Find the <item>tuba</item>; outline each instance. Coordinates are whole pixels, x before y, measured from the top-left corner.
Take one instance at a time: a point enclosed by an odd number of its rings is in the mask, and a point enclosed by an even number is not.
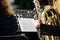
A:
[[[55,10],[52,6],[48,5],[44,7],[44,10],[40,17],[41,23],[39,24],[43,24],[55,26],[55,25],[58,26],[59,24],[59,20],[58,22],[59,16],[57,10]],[[60,38],[59,36],[47,35],[40,35],[41,40],[60,40],[59,38]]]
[[[42,24],[51,25],[55,26],[56,24],[56,26],[59,25],[59,21],[60,17],[59,19],[59,14],[54,6],[50,5],[48,5],[44,6],[44,10],[43,13],[40,14],[40,10],[39,12],[40,8],[39,1],[38,0],[34,0],[34,4],[37,12],[38,18],[37,16],[38,20],[41,20],[39,21],[41,25]],[[60,37],[59,36],[55,36],[51,35],[52,36],[46,35],[40,35],[40,29],[38,29],[38,35],[40,40],[60,40]],[[38,6],[39,6],[39,7],[38,8]]]

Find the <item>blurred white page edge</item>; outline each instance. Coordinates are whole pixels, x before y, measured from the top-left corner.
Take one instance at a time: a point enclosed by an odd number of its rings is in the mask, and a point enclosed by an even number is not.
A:
[[[32,18],[20,18],[19,21],[20,27],[22,32],[37,32],[37,30],[34,26],[34,19]],[[30,24],[29,25],[29,23],[30,23]],[[24,24],[25,24],[25,25],[24,26]],[[29,26],[29,27],[28,28],[28,26]]]

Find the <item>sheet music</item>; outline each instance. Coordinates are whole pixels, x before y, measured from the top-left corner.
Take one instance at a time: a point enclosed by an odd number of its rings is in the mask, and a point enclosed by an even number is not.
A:
[[[22,32],[37,32],[37,30],[34,26],[34,19],[30,18],[20,18],[19,21],[20,27]]]

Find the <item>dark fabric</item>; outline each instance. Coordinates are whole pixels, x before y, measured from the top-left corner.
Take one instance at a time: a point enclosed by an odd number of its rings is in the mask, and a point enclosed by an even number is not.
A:
[[[38,0],[41,6],[42,5],[48,5],[49,4],[48,0]]]
[[[29,40],[28,37],[27,37],[24,35],[9,35],[7,36],[0,36],[0,40]]]
[[[30,40],[38,40],[39,39],[38,36],[37,32],[25,32],[25,34],[29,39]]]
[[[40,34],[43,35],[49,35],[60,36],[60,26],[55,26],[49,25],[41,24],[40,29]]]
[[[18,28],[17,24],[17,20],[15,16],[13,16],[9,17],[2,12],[0,12],[0,35],[5,35],[16,34],[17,28]],[[1,10],[0,9],[0,11],[1,11]]]

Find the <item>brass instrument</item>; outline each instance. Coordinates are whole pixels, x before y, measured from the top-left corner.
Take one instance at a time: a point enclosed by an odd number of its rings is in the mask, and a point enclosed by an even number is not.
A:
[[[42,14],[40,14],[40,8],[39,1],[38,0],[34,0],[34,4],[38,15],[38,20],[42,21],[41,22],[41,23],[49,25],[54,25],[52,26],[57,25],[56,21],[58,21],[59,17],[59,16],[56,9],[57,8],[55,4],[55,0],[52,0],[53,3],[51,3],[51,0],[47,0],[49,1],[49,5],[47,7],[46,5]],[[52,36],[44,35],[40,35],[40,31],[39,30],[41,29],[38,29],[38,35],[40,39],[41,40],[60,40],[60,37],[58,36]],[[47,11],[51,11],[49,12],[53,15],[49,17],[48,14],[48,12]],[[56,13],[55,13],[52,11],[49,10],[51,9],[55,10]],[[46,19],[47,17],[47,21]],[[39,6],[39,7],[38,8],[38,6]]]
[[[40,4],[38,0],[34,0],[33,2],[35,6],[38,17],[39,20],[40,16],[39,18],[40,15]]]
[[[38,0],[33,0],[34,5],[35,5],[36,10],[38,17],[37,15],[37,19],[40,20],[40,4]],[[36,29],[38,30],[38,35],[39,39],[41,39],[40,36],[40,29]],[[39,21],[39,22],[40,22],[41,21]]]

